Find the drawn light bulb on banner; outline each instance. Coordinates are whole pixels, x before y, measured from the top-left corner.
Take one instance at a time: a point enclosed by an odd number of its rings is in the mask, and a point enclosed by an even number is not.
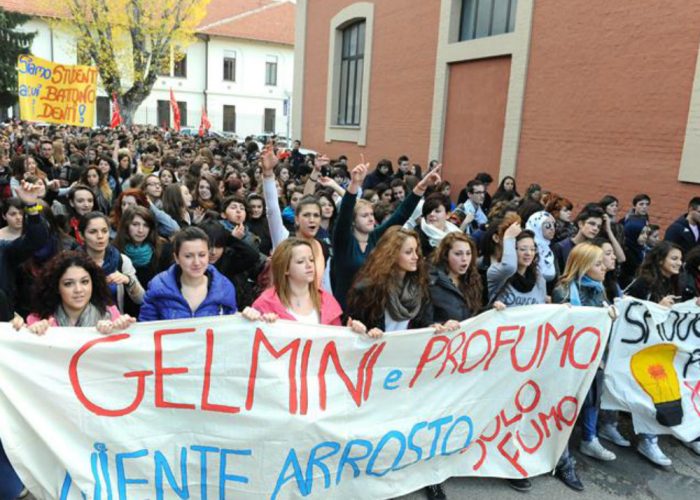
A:
[[[679,425],[683,418],[683,410],[681,402],[680,383],[673,362],[678,348],[672,344],[658,344],[639,351],[632,356],[630,363],[632,375],[640,386],[653,400],[656,411],[656,420],[662,425],[669,427]]]

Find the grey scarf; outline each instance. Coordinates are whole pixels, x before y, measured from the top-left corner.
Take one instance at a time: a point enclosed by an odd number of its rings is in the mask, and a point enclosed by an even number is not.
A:
[[[389,290],[386,309],[393,320],[397,321],[402,321],[414,319],[419,313],[422,301],[423,295],[417,280],[408,278],[401,284],[395,279],[392,280],[392,284]]]
[[[90,303],[89,303],[80,315],[75,325],[77,327],[95,327],[98,321],[112,319],[110,314],[107,310],[105,314],[101,314],[97,307]],[[63,327],[71,326],[69,318],[62,305],[59,305],[54,316],[58,326]]]

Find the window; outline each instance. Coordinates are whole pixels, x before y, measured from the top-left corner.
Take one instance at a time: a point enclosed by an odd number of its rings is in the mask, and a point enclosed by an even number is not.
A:
[[[236,109],[234,105],[223,105],[223,131],[230,132],[235,132],[236,126]]]
[[[342,33],[342,45],[338,100],[337,125],[359,126],[361,114],[362,85],[364,62],[365,30],[365,21],[359,21],[345,28]]]
[[[224,56],[223,65],[223,80],[226,81],[235,82],[236,78],[236,52],[226,51]]]
[[[111,99],[108,97],[102,96],[98,96],[96,100],[96,126],[109,126],[111,122],[111,107],[110,109]]]
[[[173,77],[187,78],[187,56],[182,54],[176,54],[173,67]]]
[[[372,67],[372,54],[374,23],[374,2],[359,1],[349,5],[337,13],[330,21],[330,37],[328,61],[328,82],[326,95],[325,142],[339,141],[355,143],[359,146],[364,146],[367,142],[370,86]]]
[[[157,116],[158,126],[165,128],[170,126],[170,100],[157,100]]]
[[[187,102],[177,101],[178,109],[179,107],[180,117],[180,123],[181,127],[183,127],[187,126]]]
[[[517,2],[517,0],[462,0],[459,41],[464,41],[508,33],[514,31]]]
[[[275,56],[267,56],[266,66],[265,81],[265,85],[272,86],[277,86],[277,62],[278,58]]]
[[[272,108],[265,108],[264,113],[264,132],[268,132],[273,133],[275,132],[276,109]]]

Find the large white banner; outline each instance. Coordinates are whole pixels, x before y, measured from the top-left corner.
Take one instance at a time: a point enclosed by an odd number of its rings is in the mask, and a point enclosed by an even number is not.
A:
[[[251,323],[234,316],[138,324],[125,332],[102,337],[93,329],[55,328],[41,338],[0,325],[0,438],[23,481],[38,498],[82,499],[239,498],[391,498],[454,476],[492,476],[516,478],[550,472],[564,448],[607,342],[610,320],[604,309],[532,306],[501,312],[491,311],[463,323],[459,331],[437,336],[426,330],[391,333],[376,342],[338,327],[317,327],[281,321],[274,325]]]
[[[605,369],[605,387],[601,404],[603,408],[628,411],[632,414],[634,428],[637,433],[672,434],[683,441],[690,442],[700,437],[700,309],[694,300],[667,308],[645,301],[627,299],[617,304],[621,315],[615,322],[611,338],[609,354]]]

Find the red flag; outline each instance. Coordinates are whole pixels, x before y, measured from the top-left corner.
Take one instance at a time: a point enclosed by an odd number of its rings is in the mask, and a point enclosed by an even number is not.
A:
[[[175,132],[179,132],[181,128],[180,123],[180,112],[179,107],[175,99],[172,89],[170,89],[170,102],[173,115],[174,126]]]
[[[116,91],[113,95],[113,106],[111,119],[110,126],[111,128],[115,128],[119,126],[123,121],[120,114],[120,108],[118,103]]]
[[[208,118],[205,107],[203,105],[202,110],[201,121],[199,131],[199,135],[200,137],[204,136],[205,132],[206,131],[207,131],[211,128],[211,124]]]

